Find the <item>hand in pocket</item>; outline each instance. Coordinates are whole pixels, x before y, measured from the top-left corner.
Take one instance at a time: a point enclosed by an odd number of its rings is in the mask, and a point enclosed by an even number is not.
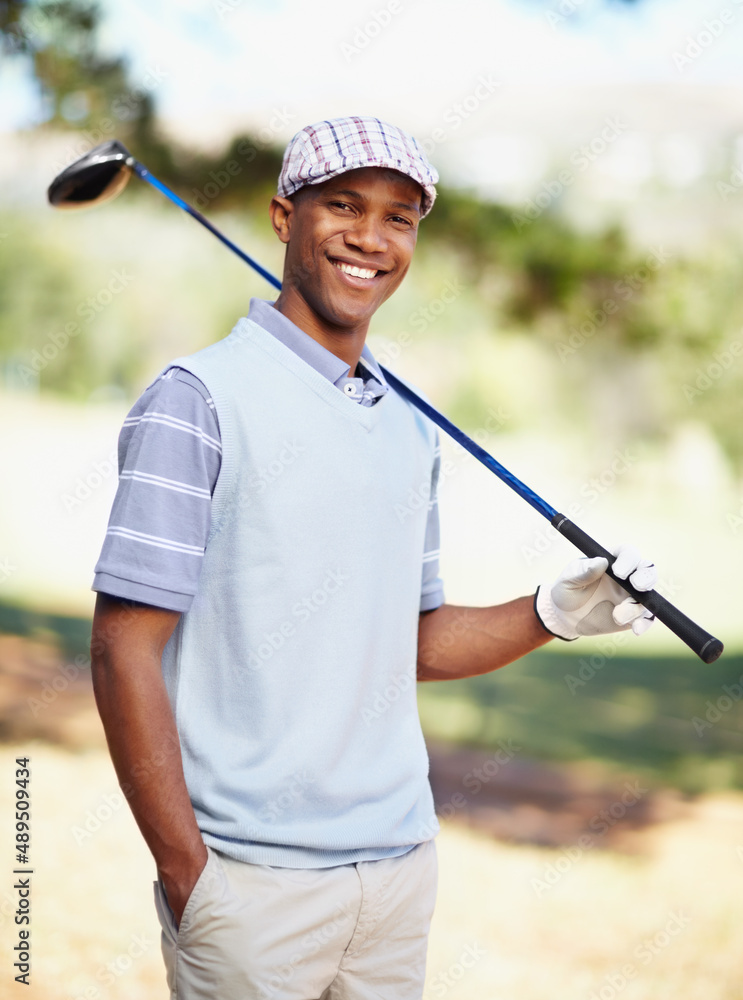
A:
[[[177,926],[179,929],[185,908],[196,884],[206,865],[208,858],[207,848],[202,844],[202,851],[196,856],[191,856],[177,867],[172,866],[168,872],[160,871],[159,874],[163,884],[168,904],[173,914]]]

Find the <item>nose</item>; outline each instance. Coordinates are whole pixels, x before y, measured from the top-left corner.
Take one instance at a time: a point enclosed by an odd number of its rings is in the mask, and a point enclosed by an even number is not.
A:
[[[345,233],[345,241],[349,246],[353,246],[363,253],[385,252],[388,246],[386,237],[384,233],[382,220],[377,218],[372,213],[365,213],[357,218]]]

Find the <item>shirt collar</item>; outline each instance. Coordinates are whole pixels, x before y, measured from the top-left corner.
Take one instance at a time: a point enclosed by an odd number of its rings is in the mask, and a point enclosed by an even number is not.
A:
[[[305,362],[330,381],[337,384],[347,377],[348,365],[301,329],[274,307],[272,302],[252,297],[248,317],[281,342]],[[376,381],[387,391],[387,384],[368,346],[364,345],[361,355],[361,364]]]

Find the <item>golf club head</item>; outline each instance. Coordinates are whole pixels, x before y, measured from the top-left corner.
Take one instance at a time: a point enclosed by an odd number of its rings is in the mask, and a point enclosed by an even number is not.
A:
[[[119,140],[110,140],[95,147],[64,169],[53,181],[48,189],[48,199],[51,205],[60,208],[81,208],[93,206],[116,197],[126,185],[132,173],[134,158]]]

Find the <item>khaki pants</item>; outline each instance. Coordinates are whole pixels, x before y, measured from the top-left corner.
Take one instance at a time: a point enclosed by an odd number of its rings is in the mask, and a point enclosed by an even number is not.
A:
[[[420,1000],[423,991],[428,933],[436,895],[437,869],[435,843],[429,840],[400,857],[321,869],[292,869],[242,863],[208,848],[209,858],[186,907],[178,930],[160,882],[155,882],[155,899],[162,930],[162,945],[171,1000]]]

